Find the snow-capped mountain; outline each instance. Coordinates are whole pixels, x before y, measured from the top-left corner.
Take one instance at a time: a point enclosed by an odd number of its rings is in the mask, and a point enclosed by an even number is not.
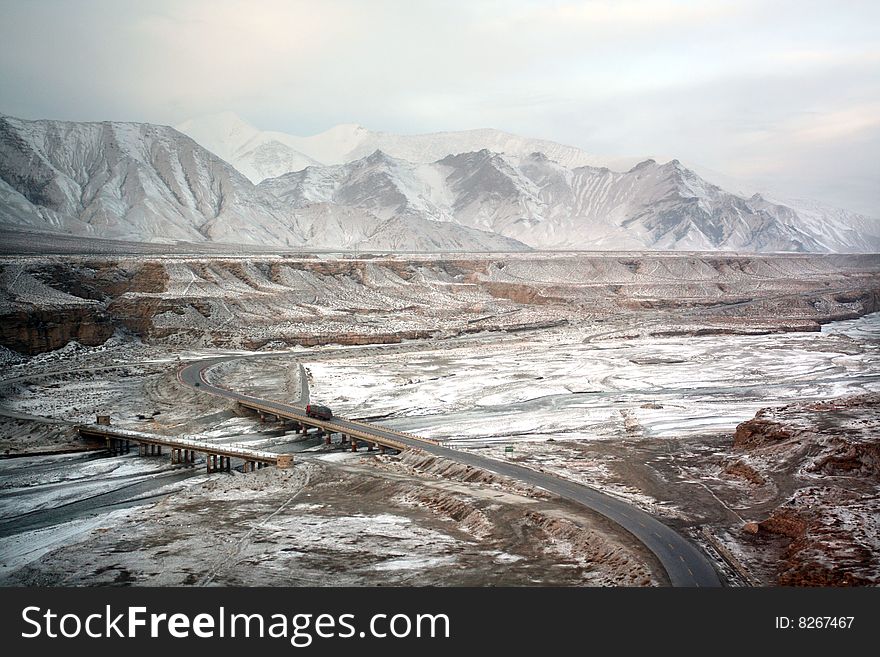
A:
[[[815,236],[825,250],[833,252],[852,251],[852,245],[864,242],[870,251],[877,251],[880,240],[880,221],[865,215],[838,208],[813,200],[781,198],[774,198],[771,202],[791,208],[797,215],[800,225]],[[757,194],[753,198],[761,196]]]
[[[173,128],[135,123],[80,123],[49,121],[27,121],[0,116],[0,223],[88,236],[147,241],[225,241],[232,240],[247,243],[276,243],[280,236],[289,237],[294,245],[303,242],[295,233],[295,220],[292,212],[267,193],[254,187],[246,178],[228,164]]]
[[[322,163],[297,150],[297,138],[282,133],[267,131],[260,131],[229,112],[226,112],[183,122],[175,128],[181,132],[189,136],[201,145],[231,164],[239,171],[255,183],[267,178],[273,177],[308,166]]]
[[[880,251],[880,223],[863,217],[853,225],[848,214],[801,216],[797,210],[756,196],[747,199],[721,190],[674,160],[662,165],[650,159],[623,173],[595,167],[568,168],[537,152],[522,157],[483,151],[451,155],[429,164],[403,161],[380,151],[351,163],[327,167],[312,167],[262,182],[258,187],[272,193],[287,206],[303,208],[318,204],[368,212],[383,218],[408,216],[447,221],[512,237],[538,249],[649,249],[777,251]]]
[[[229,164],[171,127],[132,123],[79,123],[55,121],[26,121],[0,115],[0,226],[96,237],[150,242],[209,241],[284,247],[336,248],[422,250],[520,250],[526,247],[512,239],[454,224],[437,224],[421,217],[380,217],[362,210],[351,214],[350,227],[339,214],[337,231],[330,231],[327,217],[314,209],[299,211],[264,189],[257,187]]]
[[[577,148],[542,139],[531,139],[492,129],[483,129],[410,135],[375,132],[355,124],[341,124],[316,135],[303,137],[277,132],[259,130],[230,111],[188,120],[175,127],[230,163],[255,183],[315,164],[331,165],[342,164],[365,157],[378,150],[398,159],[419,163],[430,163],[452,154],[486,150],[522,157],[533,152],[542,152],[552,160],[569,167],[588,166],[606,166],[626,169],[638,162],[637,158],[601,158]]]
[[[254,184],[223,159],[173,128],[148,124],[29,121],[0,116],[0,226],[138,241],[208,241],[288,247],[424,251],[549,249],[652,249],[778,251],[880,251],[880,221],[803,202],[788,205],[757,195],[746,197],[725,192],[674,160],[662,165],[649,159],[623,172],[589,166],[567,166],[538,151],[523,155],[482,150],[454,152],[461,143],[454,138],[443,148],[440,137],[420,153],[449,151],[433,162],[410,161],[379,150],[349,162],[325,166],[316,164]],[[363,129],[339,126],[333,139],[307,144],[309,152],[324,158],[342,157],[369,142],[362,140],[352,149],[352,135]],[[232,130],[254,152],[272,144],[255,142],[253,132]]]

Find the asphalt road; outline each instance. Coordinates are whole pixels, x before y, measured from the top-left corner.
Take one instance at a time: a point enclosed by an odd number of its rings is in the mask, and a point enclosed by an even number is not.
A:
[[[717,587],[721,585],[718,575],[706,556],[689,541],[678,533],[649,514],[626,502],[590,487],[511,463],[497,460],[435,444],[373,424],[355,423],[342,417],[334,417],[330,429],[341,432],[351,429],[365,431],[379,438],[386,437],[440,457],[496,473],[548,491],[598,513],[618,524],[642,542],[659,560],[666,572],[672,585],[679,587]],[[179,371],[178,378],[182,383],[207,393],[238,401],[258,403],[268,408],[275,408],[286,416],[308,420],[304,408],[279,402],[253,397],[210,384],[202,376],[204,371],[222,362],[240,357],[211,358],[189,364]]]

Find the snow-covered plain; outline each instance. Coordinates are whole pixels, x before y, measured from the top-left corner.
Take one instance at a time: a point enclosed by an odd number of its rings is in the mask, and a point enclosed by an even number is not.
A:
[[[390,346],[301,348],[274,355],[226,352],[244,357],[212,372],[230,388],[291,401],[299,397],[298,363],[304,364],[312,401],[329,404],[339,414],[371,420],[502,459],[514,459],[608,491],[675,522],[691,517],[684,505],[624,476],[628,462],[650,450],[656,463],[674,464],[695,450],[719,449],[707,436],[729,436],[736,425],[764,407],[880,390],[880,312],[863,318],[826,324],[821,332],[745,335],[622,338],[593,323],[505,336],[489,333],[458,340],[418,341]],[[13,412],[86,420],[98,409],[114,408],[114,424],[284,450],[305,448],[292,434],[235,414],[212,397],[172,387],[174,361],[217,355],[219,350],[187,351],[172,356],[161,347],[118,341],[100,348],[71,347],[31,359],[30,364],[10,362],[9,374],[24,374],[6,389],[16,394],[3,402]],[[160,495],[186,496],[207,479],[201,470],[185,472],[162,459],[138,458],[135,454],[106,458],[74,454],[0,461],[0,577],[36,562],[47,552],[83,541],[132,518],[132,505],[150,503]],[[440,568],[445,555],[403,557],[388,553],[375,572],[404,571],[429,563]],[[329,455],[317,459],[350,469],[352,454]],[[230,481],[225,499],[247,501],[250,497]],[[689,476],[679,495],[706,485],[699,476]],[[134,412],[162,410],[159,416],[139,420]],[[392,535],[402,519],[395,519],[387,528]],[[580,446],[603,446],[597,450],[580,452]]]
[[[667,438],[702,432],[729,431],[761,408],[797,400],[816,399],[880,390],[880,312],[860,319],[827,324],[820,333],[795,333],[753,336],[715,336],[585,340],[585,333],[575,328],[558,329],[517,340],[470,342],[461,346],[448,344],[415,353],[375,352],[307,363],[312,400],[332,406],[338,414],[375,419],[385,424],[465,448],[553,440],[611,440],[630,436]],[[232,385],[247,386],[247,379],[279,376],[291,365],[289,356],[274,360],[261,360],[258,373],[246,360],[230,367]]]

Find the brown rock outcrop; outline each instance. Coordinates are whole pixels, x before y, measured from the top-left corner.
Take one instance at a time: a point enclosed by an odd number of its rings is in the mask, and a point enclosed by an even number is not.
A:
[[[751,419],[738,425],[734,434],[733,442],[734,448],[752,448],[768,444],[775,443],[791,439],[794,435],[792,431],[781,424],[770,420],[762,419]]]

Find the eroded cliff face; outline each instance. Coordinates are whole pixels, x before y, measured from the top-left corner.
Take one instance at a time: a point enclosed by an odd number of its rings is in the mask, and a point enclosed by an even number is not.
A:
[[[21,309],[0,313],[0,344],[19,353],[32,355],[60,348],[72,341],[89,346],[96,346],[104,343],[115,332],[115,326],[109,314],[101,308],[76,306],[45,308]]]
[[[755,550],[771,567],[771,583],[786,586],[826,586],[875,585],[880,583],[880,394],[867,394],[823,402],[801,403],[760,411],[755,418],[739,425],[734,436],[736,462],[753,473],[748,481],[756,490],[772,482],[781,488],[785,484],[794,491],[777,506],[770,508],[763,518],[747,523],[741,538],[746,549]],[[730,475],[743,477],[743,472],[731,469]]]
[[[163,292],[167,281],[164,267],[158,262],[66,261],[51,260],[28,262],[11,261],[3,264],[0,270],[0,344],[19,353],[34,354],[61,348],[72,340],[91,347],[102,344],[119,328],[126,325],[110,306],[114,299],[131,292],[140,293]]]
[[[88,345],[100,344],[117,330],[173,346],[218,346],[256,349],[266,346],[384,343],[489,330],[515,330],[570,322],[580,325],[623,318],[621,335],[661,335],[819,330],[820,323],[859,316],[880,309],[880,262],[871,256],[685,256],[671,255],[613,256],[532,254],[501,259],[485,256],[447,258],[370,256],[330,258],[274,256],[58,256],[10,257],[0,261],[0,345],[28,354],[57,349],[73,339]]]

